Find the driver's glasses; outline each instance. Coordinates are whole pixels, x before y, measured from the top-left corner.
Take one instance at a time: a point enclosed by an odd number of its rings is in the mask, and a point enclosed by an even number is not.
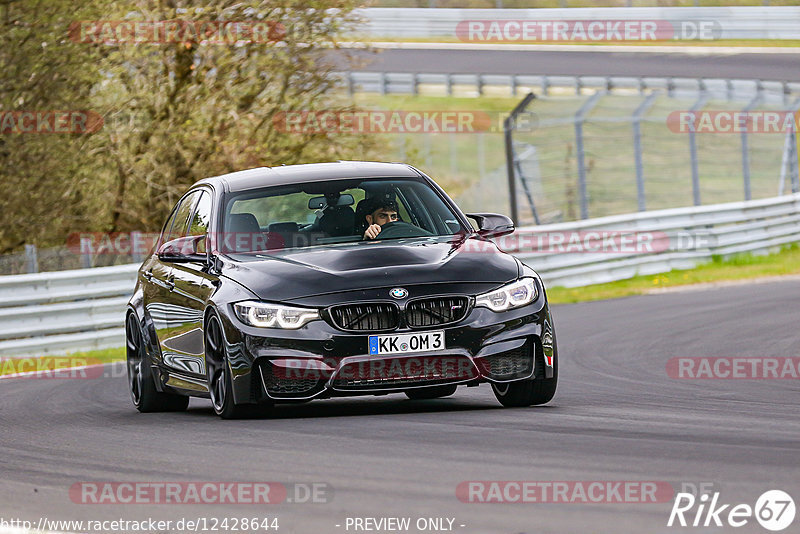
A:
[[[382,225],[388,222],[393,221],[398,221],[398,216],[397,212],[378,211],[374,216],[375,222],[378,224]]]

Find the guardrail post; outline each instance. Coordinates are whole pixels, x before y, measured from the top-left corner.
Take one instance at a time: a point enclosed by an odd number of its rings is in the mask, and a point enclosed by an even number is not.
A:
[[[518,83],[517,80],[517,76],[516,74],[512,74],[510,78],[510,87],[511,95],[512,97],[516,97],[517,93],[517,87]]]
[[[92,268],[92,244],[91,239],[87,238],[80,238],[80,254],[81,264],[82,268]]]
[[[446,90],[447,96],[453,96],[453,87],[452,76],[449,72],[446,75]]]
[[[641,122],[643,117],[646,112],[653,104],[659,93],[653,92],[644,100],[634,112],[632,125],[633,129],[633,136],[636,174],[637,192],[637,203],[639,211],[646,211],[646,205],[645,188],[643,166],[643,159],[641,137]]]
[[[483,96],[484,84],[483,79],[483,75],[479,73],[476,77],[476,85],[478,96]]]
[[[387,73],[385,72],[381,72],[380,75],[380,93],[383,97],[387,94],[388,84]]]
[[[543,74],[542,78],[541,87],[542,95],[547,96],[549,95],[549,85],[550,87],[548,76]]]
[[[791,135],[791,145],[790,152],[791,150],[790,164],[791,174],[792,192],[796,193],[800,192],[800,171],[798,158],[799,156],[797,147],[798,143],[796,130],[792,130]]]
[[[415,73],[411,75],[413,76],[412,80],[412,93],[415,97],[419,95],[419,73]]]
[[[26,272],[29,273],[39,273],[38,254],[37,249],[35,245],[31,244],[25,244]]]
[[[145,251],[140,248],[144,245],[144,240],[141,232],[137,231],[133,231],[130,235],[131,248],[132,254],[132,261],[135,263],[140,263],[144,261]]]
[[[346,77],[347,79],[347,83],[349,96],[353,96],[355,92],[354,76],[353,72],[348,72]]]
[[[578,178],[579,196],[581,219],[585,219],[589,218],[588,207],[587,180],[586,173],[583,128],[586,116],[590,110],[594,107],[601,96],[606,93],[598,91],[593,94],[581,107],[576,114],[574,119],[574,123],[576,146],[576,154],[578,166]]]

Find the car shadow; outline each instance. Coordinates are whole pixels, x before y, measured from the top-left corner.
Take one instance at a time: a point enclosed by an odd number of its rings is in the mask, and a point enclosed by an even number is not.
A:
[[[289,419],[392,415],[403,414],[441,413],[471,411],[500,410],[507,409],[489,400],[481,401],[456,397],[427,400],[410,400],[398,396],[392,399],[376,397],[324,399],[300,404],[277,404],[270,414],[257,419]],[[194,399],[186,413],[191,416],[216,416],[210,405],[206,406],[204,399]]]

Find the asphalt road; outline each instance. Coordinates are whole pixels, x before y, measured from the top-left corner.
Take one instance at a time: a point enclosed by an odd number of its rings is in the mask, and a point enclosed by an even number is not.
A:
[[[129,402],[124,378],[80,380],[0,380],[0,518],[116,519],[278,516],[282,533],[344,533],[346,517],[455,517],[454,531],[467,534],[596,533],[729,532],[732,528],[682,529],[665,527],[673,502],[649,504],[471,504],[456,499],[456,485],[468,480],[587,481],[667,481],[679,489],[682,483],[712,482],[723,503],[754,503],[766,489],[783,489],[800,501],[800,380],[676,380],[666,376],[665,363],[674,356],[797,356],[800,281],[779,282],[561,306],[554,309],[561,359],[561,381],[556,398],[546,407],[502,410],[487,386],[460,389],[452,399],[411,402],[401,395],[323,401],[280,407],[273,419],[224,422],[212,414],[208,401],[193,401],[187,414],[138,414]],[[328,504],[234,505],[85,505],[71,503],[68,488],[79,481],[240,481],[325,482],[334,488],[334,498]],[[738,532],[766,532],[752,520]],[[797,532],[800,516],[786,532]]]
[[[398,72],[514,74],[546,75],[629,76],[752,79],[783,81],[800,81],[800,54],[745,53],[731,54],[726,51],[705,55],[666,53],[556,51],[451,50],[418,50],[388,49],[377,53],[355,52],[358,56],[369,63],[353,70]]]

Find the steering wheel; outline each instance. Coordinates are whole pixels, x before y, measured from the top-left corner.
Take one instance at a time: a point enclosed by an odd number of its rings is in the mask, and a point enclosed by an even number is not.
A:
[[[433,234],[412,224],[401,221],[393,221],[385,224],[381,227],[381,231],[375,239],[390,238],[419,237],[434,235]]]

